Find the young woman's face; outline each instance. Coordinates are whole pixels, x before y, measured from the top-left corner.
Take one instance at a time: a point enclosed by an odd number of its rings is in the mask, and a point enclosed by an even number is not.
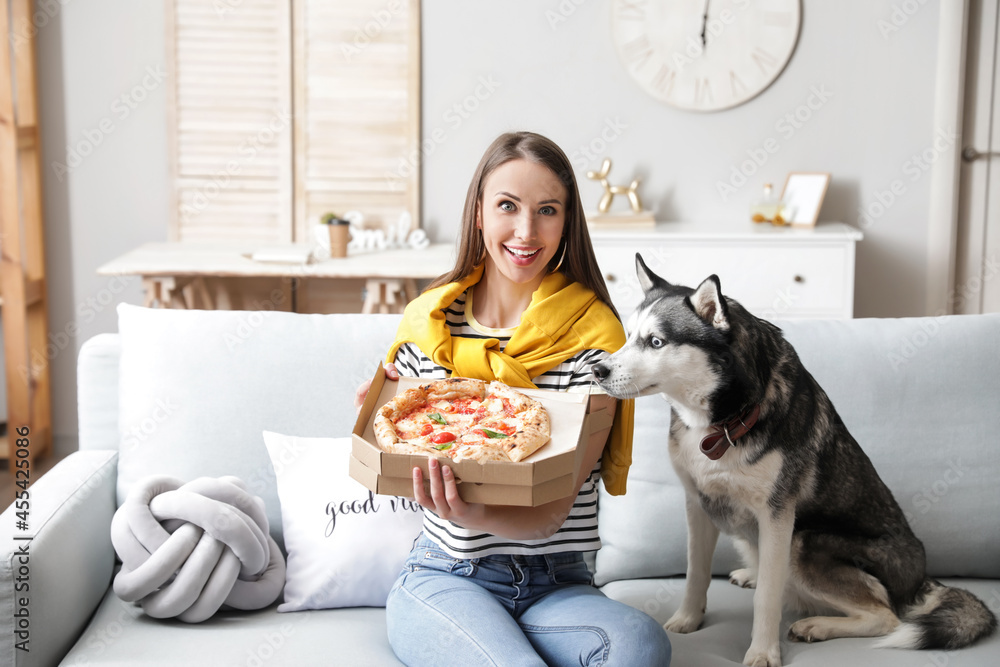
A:
[[[487,253],[487,265],[492,263],[501,274],[515,284],[540,283],[553,256],[560,251],[560,243],[564,229],[567,190],[557,176],[543,165],[522,159],[517,159],[505,163],[493,171],[485,181],[477,222],[482,231]]]

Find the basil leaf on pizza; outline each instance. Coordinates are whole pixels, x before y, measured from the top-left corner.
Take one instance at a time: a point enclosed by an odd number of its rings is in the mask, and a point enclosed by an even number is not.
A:
[[[406,454],[442,454],[456,460],[519,462],[542,447],[550,439],[550,424],[548,415],[541,403],[497,381],[491,383],[465,378],[451,378],[431,382],[406,390],[391,399],[376,412],[374,428],[377,443],[385,452]]]

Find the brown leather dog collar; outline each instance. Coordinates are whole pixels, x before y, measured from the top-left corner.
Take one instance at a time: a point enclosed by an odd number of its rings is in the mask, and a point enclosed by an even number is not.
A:
[[[756,404],[751,408],[728,422],[711,426],[712,432],[701,440],[700,447],[701,451],[712,460],[717,460],[723,456],[730,447],[734,445],[736,440],[748,433],[758,420],[760,412],[760,405]]]

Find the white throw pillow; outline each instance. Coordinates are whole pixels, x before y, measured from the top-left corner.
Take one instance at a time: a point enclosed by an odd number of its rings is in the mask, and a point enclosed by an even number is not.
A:
[[[260,436],[263,430],[314,437],[349,436],[357,416],[352,403],[357,386],[371,378],[396,334],[401,315],[305,314],[274,311],[216,311],[150,308],[118,304],[121,351],[118,372],[118,408],[120,440],[117,485],[117,505],[123,504],[132,485],[151,475],[168,475],[186,482],[201,477],[235,476],[245,481],[250,492],[264,499],[272,536],[283,546],[282,526],[272,466]]]
[[[375,495],[349,476],[350,438],[311,438],[290,436],[264,431],[263,437],[275,471],[287,557],[286,579],[283,603],[278,606],[278,612],[358,606],[382,607],[422,526],[422,509],[411,499]]]

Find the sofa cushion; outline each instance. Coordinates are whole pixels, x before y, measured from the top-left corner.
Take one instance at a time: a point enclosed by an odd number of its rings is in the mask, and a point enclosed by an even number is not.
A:
[[[929,574],[940,577],[1000,577],[1000,525],[992,508],[1000,508],[1000,457],[996,456],[997,435],[1000,431],[1000,314],[990,315],[781,323],[786,335],[818,382],[824,387],[844,421],[900,504],[916,535],[925,543]]]
[[[401,664],[393,653],[386,637],[385,610],[380,608],[356,608],[304,611],[278,615],[274,605],[266,609],[250,612],[220,612],[202,624],[192,625],[176,620],[159,620],[148,617],[137,606],[121,601],[109,590],[78,642],[59,664],[65,667],[89,665],[135,665],[140,660],[144,667],[191,665],[245,665],[249,667],[262,667],[272,665],[316,666],[333,664],[397,667]]]
[[[75,646],[59,664],[64,667],[135,664],[136,656],[142,656],[142,665],[246,665],[250,666],[287,665],[306,667],[317,665],[361,665],[375,667],[400,665],[387,641],[384,608],[352,608],[276,614],[275,607],[252,612],[220,612],[204,623],[194,626],[174,620],[159,621],[145,616],[138,607],[122,602],[109,591]],[[910,667],[914,665],[958,667],[994,667],[1000,655],[1000,633],[974,646],[957,651],[873,650],[874,639],[842,639],[810,644],[791,642],[784,638],[787,626],[800,616],[786,612],[781,627],[783,664],[822,667],[845,664],[854,667]],[[710,585],[704,627],[689,635],[670,634],[674,665],[738,667],[749,645],[752,625],[752,592],[716,578]],[[606,595],[646,612],[663,624],[681,604],[684,583],[683,579],[648,579],[615,582],[602,588]],[[945,580],[944,584],[965,587],[1000,612],[1000,597],[995,580]]]
[[[373,374],[396,332],[399,315],[319,315],[264,311],[214,311],[151,309],[124,304],[118,306],[121,353],[119,384],[119,425],[121,436],[117,492],[120,506],[133,483],[146,475],[162,474],[188,481],[197,477],[233,475],[245,481],[250,491],[264,499],[272,535],[282,545],[280,512],[273,470],[260,433],[265,430],[311,437],[349,436],[355,420],[353,398],[356,388]]]
[[[807,368],[827,392],[840,415],[898,501],[927,552],[929,573],[933,576],[1000,577],[1000,526],[991,508],[1000,507],[1000,459],[994,452],[1000,427],[1000,412],[995,405],[1000,394],[1000,314],[927,318],[836,320],[802,320],[777,322]],[[596,557],[596,582],[601,583],[627,578],[683,575],[686,561],[686,523],[682,488],[672,470],[666,446],[667,406],[658,396],[637,401],[635,443],[628,492],[625,496],[600,495],[600,528],[603,547]],[[730,546],[722,539],[712,572],[726,574],[736,564]]]
[[[826,667],[848,665],[855,667],[992,667],[1000,663],[1000,632],[972,646],[955,651],[921,651],[871,648],[877,640],[873,638],[848,638],[812,643],[793,642],[787,639],[787,629],[791,623],[808,615],[786,611],[780,626],[782,664],[798,667]],[[706,615],[701,629],[686,635],[669,633],[673,651],[672,665],[739,667],[750,644],[753,615],[753,590],[733,586],[725,579],[715,578],[709,587]],[[646,579],[612,582],[601,590],[610,597],[644,611],[662,624],[679,608],[683,596],[685,581],[681,579]],[[1000,612],[1000,593],[995,580],[969,579],[945,579],[942,583],[967,589],[988,603],[996,612]]]
[[[283,524],[283,534],[288,555],[283,604],[278,607],[278,612],[357,606],[384,607],[389,592],[422,528],[423,514],[420,506],[410,499],[375,495],[349,475],[349,461],[352,442],[350,438],[301,438],[264,431],[263,437],[275,470]]]

